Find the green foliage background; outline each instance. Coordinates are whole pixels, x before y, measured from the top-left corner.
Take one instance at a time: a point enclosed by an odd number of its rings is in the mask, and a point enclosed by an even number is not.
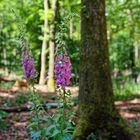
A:
[[[30,47],[33,52],[33,55],[38,72],[40,71],[40,55],[43,36],[43,27],[44,17],[43,4],[43,0],[0,0],[0,61],[0,66],[1,68],[5,67],[4,62],[4,54],[3,52],[5,47],[7,54],[7,63],[6,67],[8,67],[9,72],[16,71],[17,75],[22,73],[21,60],[21,55],[18,38],[20,33],[15,15],[11,12],[12,8],[22,19],[23,24],[25,24],[26,28],[26,36]],[[140,39],[139,41],[140,35],[140,17],[139,19],[140,11],[139,7],[140,1],[138,0],[133,0],[129,1],[125,0],[117,0],[113,1],[109,0],[106,0],[106,7],[107,27],[108,39],[110,55],[111,65],[111,69],[117,69],[121,71],[128,69],[131,71],[132,69],[132,63],[131,52],[136,46],[140,51]],[[74,1],[76,0],[59,0],[58,3],[59,10],[57,13],[57,19],[56,23],[58,27],[63,18],[70,12],[79,16],[73,16],[73,35],[71,39],[69,35],[69,30],[67,33],[66,39],[67,43],[66,47],[70,56],[73,65],[72,66],[73,79],[72,80],[73,84],[78,83],[79,76],[80,50],[80,7],[80,0]],[[48,16],[49,20],[49,24],[51,24],[52,12],[52,8],[51,6],[52,0],[49,0],[49,11]],[[139,61],[135,60],[135,67],[139,67]],[[46,49],[47,55],[47,61],[49,55]],[[56,32],[60,31],[56,27]],[[46,68],[48,70],[48,63]],[[130,22],[130,17],[132,19]]]

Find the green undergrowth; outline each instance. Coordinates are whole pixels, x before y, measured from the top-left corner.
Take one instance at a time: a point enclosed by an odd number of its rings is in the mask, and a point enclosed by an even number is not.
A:
[[[0,81],[0,87],[11,88],[14,84],[14,82],[10,82]]]
[[[115,100],[121,100],[132,99],[139,98],[140,100],[140,83],[132,83],[128,82],[126,83],[122,86],[116,86],[118,85],[114,84],[114,90]]]
[[[3,106],[7,107],[11,107],[16,106],[20,104],[23,104],[29,101],[29,95],[24,93],[19,93],[14,97],[16,98],[7,98],[9,97],[1,99],[2,101],[3,102],[4,102]]]
[[[8,98],[0,99],[4,101],[4,104],[2,104],[6,107],[11,107],[16,106],[21,104],[25,104],[25,103],[29,102],[29,99],[32,93],[30,92],[26,93],[22,92],[20,92],[18,93],[17,94],[15,97],[16,98]],[[38,94],[39,97],[42,104],[46,102],[46,101],[43,97]]]
[[[7,116],[8,118],[8,113],[5,112],[0,110],[0,131],[1,131],[6,129],[8,125],[6,121],[4,120]]]
[[[140,83],[132,83],[128,82],[126,83],[122,86],[119,86],[115,84],[113,85],[113,89],[116,102],[118,100],[136,99],[134,98],[140,99]],[[76,103],[77,105],[78,100],[78,96],[74,96],[76,97],[72,97],[71,99],[75,105]]]

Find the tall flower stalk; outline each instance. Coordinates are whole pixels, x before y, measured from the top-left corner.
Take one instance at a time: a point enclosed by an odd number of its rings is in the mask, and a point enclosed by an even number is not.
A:
[[[70,59],[67,53],[65,48],[63,47],[61,51],[58,51],[58,53],[55,58],[55,70],[54,70],[56,86],[56,90],[59,94],[58,95],[58,99],[63,101],[63,106],[62,108],[58,108],[58,112],[61,112],[60,125],[61,136],[62,134],[63,136],[65,132],[64,132],[67,127],[68,123],[70,127],[71,128],[67,128],[71,131],[73,130],[73,128],[70,122],[70,120],[73,114],[71,111],[71,104],[69,99],[71,95],[71,94],[70,90],[67,90],[66,87],[67,86],[70,84],[71,74],[71,64]],[[70,135],[68,136],[71,140],[71,135],[69,133],[66,135]]]
[[[28,44],[25,36],[26,32],[25,34],[25,26],[22,21],[21,17],[12,9],[11,10],[15,16],[18,24],[20,34],[19,32],[19,41],[21,49],[22,57],[22,64],[24,72],[24,77],[28,83],[31,80],[33,80],[36,72],[36,69],[34,65],[34,61],[32,57],[32,52],[30,51],[29,50]]]

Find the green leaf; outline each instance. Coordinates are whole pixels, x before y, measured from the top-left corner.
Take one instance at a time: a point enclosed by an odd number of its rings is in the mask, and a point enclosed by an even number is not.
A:
[[[61,140],[72,140],[72,138],[70,134],[68,133],[66,133],[62,135]]]
[[[51,135],[52,139],[54,137],[56,137],[56,135],[60,134],[60,131],[57,129],[55,129]]]
[[[49,132],[53,132],[56,127],[56,126],[57,125],[53,124],[51,125],[46,129],[47,133]]]
[[[31,134],[32,140],[38,140],[41,135],[41,131],[32,131]]]

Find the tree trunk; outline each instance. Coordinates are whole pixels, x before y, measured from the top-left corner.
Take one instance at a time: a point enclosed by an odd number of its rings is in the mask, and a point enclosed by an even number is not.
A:
[[[139,61],[139,53],[138,42],[135,42],[135,63],[137,64]]]
[[[16,62],[17,64],[16,60],[17,61],[16,57],[17,55],[16,48],[14,48],[14,65],[13,70],[16,71],[17,66]]]
[[[70,21],[70,39],[72,39],[73,35],[73,18],[71,16]]]
[[[138,47],[135,42],[135,27],[133,15],[133,10],[131,9],[129,10],[128,11],[128,19],[130,31],[129,35],[131,48],[130,49],[130,59],[131,63],[132,77],[133,78],[135,83],[137,83],[137,78],[139,73],[138,72],[139,70],[137,68],[137,61],[138,63],[137,57]]]
[[[0,20],[1,18],[0,27],[0,37],[1,35],[0,40],[0,52],[4,51],[3,50],[2,45],[3,47],[2,43],[3,43],[2,35],[3,21],[3,17],[0,13]],[[2,57],[2,53],[0,53],[0,68],[2,66],[2,62],[3,58]]]
[[[44,85],[45,83],[46,76],[45,78],[46,71],[45,68],[46,70],[46,55],[47,41],[48,35],[47,37],[48,25],[48,0],[44,0],[44,11],[45,15],[44,26],[44,36],[42,45],[41,58],[41,68],[40,75],[39,84]]]
[[[131,140],[132,138],[133,132],[130,132],[128,127],[120,116],[114,105],[114,100],[112,86],[110,70],[109,65],[109,57],[107,43],[106,23],[105,12],[105,0],[82,0],[81,19],[81,53],[80,76],[80,89],[79,93],[78,112],[79,116],[76,128],[72,137],[76,140],[85,140],[90,134],[95,133],[97,140]]]
[[[3,50],[4,58],[4,71],[5,75],[9,75],[8,74],[7,61],[7,51],[6,46]]]
[[[52,7],[52,22],[50,28],[50,42],[49,46],[50,44],[49,52],[50,50],[49,55],[50,53],[49,62],[49,69],[48,84],[48,88],[49,92],[53,92],[55,91],[54,76],[54,55],[55,41],[55,23],[57,7],[57,0],[53,0]]]

